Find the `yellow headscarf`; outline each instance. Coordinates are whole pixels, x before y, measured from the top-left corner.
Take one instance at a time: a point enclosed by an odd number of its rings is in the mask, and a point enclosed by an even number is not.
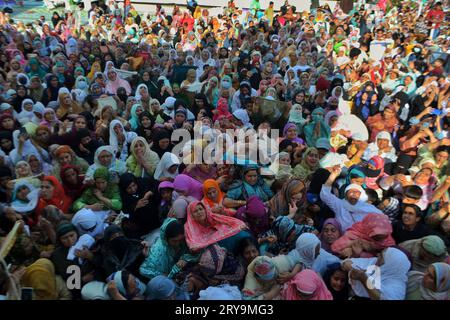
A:
[[[56,286],[55,269],[53,263],[48,259],[43,258],[39,259],[31,265],[27,267],[25,273],[22,278],[22,286],[27,287],[32,287],[34,290],[34,294],[33,299],[38,300],[56,300],[58,297]]]

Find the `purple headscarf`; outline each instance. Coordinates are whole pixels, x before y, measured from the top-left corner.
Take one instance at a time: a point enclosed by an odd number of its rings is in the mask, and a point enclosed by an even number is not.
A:
[[[266,231],[270,228],[269,217],[268,211],[264,204],[258,196],[252,196],[247,200],[247,204],[236,211],[235,217],[247,223],[248,226],[251,232],[256,236]]]
[[[173,183],[173,185],[176,191],[181,191],[181,193],[185,196],[191,196],[200,201],[203,197],[203,185],[199,182],[193,178],[189,176],[184,174],[179,174],[175,179]]]
[[[283,130],[283,134],[284,138],[296,143],[301,144],[305,144],[303,140],[300,138],[298,136],[293,139],[289,139],[286,137],[287,131],[291,128],[295,128],[297,131],[297,125],[293,123],[288,123],[284,126]]]
[[[330,218],[326,220],[325,221],[323,225],[322,231],[319,236],[319,238],[321,241],[321,248],[331,253],[332,253],[331,246],[327,243],[325,242],[324,235],[324,231],[323,231],[326,225],[330,224],[334,226],[338,231],[339,232],[339,236],[340,238],[343,234],[341,224],[334,218]]]

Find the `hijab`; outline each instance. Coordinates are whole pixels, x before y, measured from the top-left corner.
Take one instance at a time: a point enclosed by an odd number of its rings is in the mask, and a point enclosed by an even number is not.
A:
[[[160,180],[165,178],[169,178],[174,179],[178,174],[178,170],[174,173],[169,172],[168,170],[174,165],[179,166],[180,162],[177,156],[172,153],[168,152],[165,152],[161,158],[161,159],[156,168],[155,172],[154,177],[156,180]]]
[[[333,297],[320,276],[314,271],[309,269],[305,269],[296,274],[293,279],[292,279],[284,285],[281,295],[284,300],[333,300]],[[301,292],[309,296],[309,299],[305,299],[298,293]]]

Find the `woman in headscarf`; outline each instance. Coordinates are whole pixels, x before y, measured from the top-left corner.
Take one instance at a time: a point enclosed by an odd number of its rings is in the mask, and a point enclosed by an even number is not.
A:
[[[381,189],[378,183],[383,178],[388,175],[384,172],[384,167],[385,163],[382,157],[375,155],[367,162],[367,166],[364,171],[365,171],[366,175],[364,179],[365,186],[370,189],[381,192]]]
[[[408,282],[407,287],[406,300],[449,300],[450,296],[450,265],[442,262],[434,263],[429,266],[424,273],[417,271],[410,271],[408,274]]]
[[[117,89],[121,87],[125,89],[127,95],[130,95],[132,91],[130,85],[128,81],[120,78],[117,72],[113,67],[112,69],[108,70],[107,73],[107,77],[108,81],[105,88],[107,93],[111,94],[115,94],[117,93]]]
[[[323,223],[323,227],[319,237],[321,241],[321,248],[328,252],[333,253],[331,247],[333,243],[343,235],[342,229],[340,223],[334,218],[329,218]]]
[[[184,174],[181,174],[176,176],[173,182],[174,187],[176,192],[181,195],[186,196],[191,196],[200,201],[203,197],[203,185],[198,181],[189,176]]]
[[[16,179],[12,181],[16,183],[20,182],[25,181],[31,184],[35,187],[38,188],[41,186],[41,182],[38,178],[37,176],[34,176],[30,165],[25,161],[20,161],[15,165],[15,169]]]
[[[86,186],[83,182],[84,182],[84,175],[82,175],[79,167],[71,164],[66,164],[61,167],[60,176],[65,193],[73,201],[77,200],[82,194]]]
[[[87,77],[91,84],[92,83],[93,83],[95,79],[94,78],[97,72],[101,72],[101,66],[100,62],[97,62],[97,61],[92,64],[90,71],[87,75]]]
[[[36,208],[39,196],[39,190],[29,183],[25,181],[15,182],[12,197],[11,208],[15,211],[21,214],[25,215],[31,212]]]
[[[325,122],[324,118],[325,112],[323,108],[319,107],[312,112],[312,121],[307,124],[303,127],[303,132],[305,136],[306,142],[308,146],[313,147],[316,145],[317,140],[321,138],[325,138],[329,139],[331,133],[330,128]]]
[[[272,224],[271,230],[262,235],[262,236],[259,240],[261,253],[273,255],[286,254],[295,248],[298,237],[304,233],[314,232],[316,230],[313,226],[296,224],[294,220],[287,216],[278,216]],[[272,241],[274,236],[277,241]]]
[[[140,103],[137,103],[131,106],[130,114],[131,118],[128,121],[133,131],[136,131],[139,125],[139,116],[144,110],[144,109]]]
[[[33,100],[34,101],[42,101],[45,89],[43,85],[42,78],[40,78],[37,76],[33,76],[30,80],[30,96]]]
[[[293,175],[297,178],[303,181],[307,181],[311,179],[311,175],[319,168],[319,154],[318,150],[314,147],[309,147],[303,152],[301,163],[295,166],[293,170]]]
[[[297,128],[297,131],[300,135],[303,131],[303,127],[307,120],[303,118],[303,107],[299,104],[294,104],[291,108],[291,109],[289,113],[289,123],[291,123],[295,124]]]
[[[178,169],[180,162],[177,156],[169,152],[165,152],[161,158],[161,159],[157,166],[155,171],[154,178],[159,181],[173,181],[178,174]]]
[[[302,139],[298,137],[298,132],[297,125],[293,123],[288,123],[284,126],[283,131],[283,140],[285,140],[285,139],[295,143],[304,145],[305,143]]]
[[[256,196],[251,196],[247,201],[246,205],[239,208],[236,212],[235,217],[245,222],[252,233],[256,237],[262,236],[262,234],[269,230],[270,227],[269,214],[268,210],[262,201]]]
[[[359,166],[352,166],[349,170],[347,174],[345,179],[345,183],[339,188],[339,196],[342,200],[345,196],[345,191],[348,186],[352,184],[356,184],[362,187],[366,187],[365,181],[366,181],[366,169]]]
[[[95,161],[95,154],[97,150],[101,147],[101,143],[97,139],[92,137],[90,132],[87,128],[83,128],[76,131],[76,134],[72,141],[74,145],[73,149],[77,156],[83,159],[91,166]]]
[[[186,240],[190,249],[195,252],[207,247],[212,244],[217,243],[223,247],[232,251],[239,239],[248,234],[247,232],[240,232],[247,228],[244,222],[235,218],[213,213],[202,203],[197,201],[188,204],[187,221],[185,225]]]
[[[48,128],[54,133],[56,124],[57,125],[62,125],[61,121],[58,120],[56,116],[56,112],[51,108],[45,108],[42,115],[43,115],[42,121],[40,121],[39,125],[42,126],[44,126]]]
[[[393,147],[391,139],[391,133],[384,131],[382,131],[377,134],[375,141],[369,144],[362,157],[366,161],[370,159],[374,156],[378,155],[384,159],[385,163],[396,162],[397,160],[396,149]]]
[[[122,202],[117,184],[111,182],[110,174],[107,168],[101,167],[95,170],[93,178],[94,178],[94,185],[85,190],[80,198],[75,201],[73,205],[73,210],[78,211],[84,208],[93,210],[94,211],[114,210],[119,211],[122,207]]]
[[[130,148],[131,154],[126,161],[126,164],[129,172],[131,172],[137,177],[152,177],[160,160],[156,152],[152,151],[149,146],[146,140],[142,137],[136,137],[131,144]]]
[[[159,205],[160,201],[159,193],[157,191],[157,182],[152,178],[147,178],[137,177],[131,173],[125,173],[120,177],[119,186],[122,203],[122,212],[130,216],[122,222],[123,229],[127,237],[139,239],[142,236],[147,234],[160,226],[159,216],[153,212],[149,214],[155,208]]]
[[[320,276],[313,270],[305,269],[298,273],[295,277],[285,284],[281,292],[281,296],[283,300],[333,300],[333,297]]]
[[[152,139],[153,143],[151,149],[158,154],[158,155],[161,159],[165,153],[169,153],[172,151],[173,145],[170,140],[171,136],[169,132],[165,129],[161,129],[157,131],[153,135]]]
[[[40,193],[39,201],[33,216],[31,218],[33,223],[37,223],[45,208],[49,206],[53,206],[61,210],[63,214],[67,217],[72,217],[69,213],[69,209],[72,204],[72,200],[65,194],[64,189],[56,177],[51,176],[47,176],[42,179],[42,183]]]
[[[46,90],[45,88],[43,95],[42,100],[41,102],[45,105],[49,105],[47,104],[51,101],[57,101],[59,92],[59,90],[61,86],[58,81],[58,77],[55,75],[49,75],[46,81]]]
[[[384,249],[395,245],[395,241],[392,237],[392,226],[388,217],[383,214],[367,214],[362,221],[354,223],[345,233],[345,234],[333,243],[331,247],[332,251],[341,256],[346,257],[359,257],[366,258],[375,256]]]
[[[10,103],[14,108],[14,109],[16,112],[20,112],[20,108],[22,107],[22,102],[26,99],[28,99],[32,98],[28,95],[28,91],[27,88],[23,85],[17,85],[16,89],[17,95]]]
[[[63,93],[61,88],[58,94],[58,99],[59,105],[57,110],[56,111],[59,120],[64,121],[68,116],[73,114],[77,115],[84,111],[80,105],[75,101],[72,99],[71,95],[68,91],[64,92]]]
[[[275,179],[278,180],[283,180],[290,179],[293,175],[293,170],[290,164],[291,164],[291,157],[289,153],[283,151],[278,154],[277,154],[275,159],[272,163],[269,168],[271,171],[275,173]]]
[[[343,270],[349,271],[350,283],[353,291],[357,297],[366,298],[373,300],[404,300],[406,295],[407,275],[410,268],[411,264],[406,255],[401,250],[394,248],[387,248],[381,252],[378,258],[354,258],[345,260],[342,264]],[[377,286],[372,285],[373,270],[379,266],[379,270],[377,274],[379,278],[376,281],[381,285]]]
[[[373,83],[369,83],[355,96],[354,105],[354,111],[357,116],[364,122],[371,116],[373,116],[379,112],[379,105],[378,96],[373,89]]]
[[[279,275],[291,272],[293,268],[290,263],[286,255],[281,255],[276,257],[258,256],[251,262],[247,269],[247,274],[245,280],[244,288],[242,290],[244,300],[276,300],[280,298],[279,294],[281,288],[277,281]]]
[[[138,122],[138,126],[136,130],[136,133],[140,136],[144,138],[149,144],[151,143],[153,138],[152,129],[155,123],[154,124],[153,118],[148,111],[144,111],[139,115]]]
[[[443,240],[439,237],[435,235],[431,235],[415,240],[410,240],[399,244],[400,247],[408,252],[412,259],[412,270],[416,271],[425,272],[429,265],[438,262],[444,262],[448,255],[447,249]]]
[[[42,258],[26,268],[25,272],[21,280],[21,285],[24,287],[33,287],[33,300],[71,300],[72,296],[68,290],[64,281],[61,277],[55,274],[55,268],[51,261],[52,260]]]
[[[183,173],[193,178],[203,184],[206,180],[211,179],[215,179],[217,176],[217,171],[215,166],[209,164],[205,164],[204,163],[200,164],[194,164],[190,165],[185,169]]]
[[[53,172],[53,176],[57,177],[61,182],[61,177],[60,175],[62,166],[69,164],[78,167],[81,173],[84,174],[88,170],[89,166],[87,161],[77,156],[74,152],[70,147],[66,145],[62,145],[57,148],[54,152],[57,162],[54,166]]]
[[[297,203],[305,198],[306,191],[305,184],[302,180],[298,179],[292,179],[285,182],[282,188],[275,196],[270,199],[268,204],[270,215],[275,218],[281,216],[288,215],[290,206],[293,203]]]
[[[179,273],[188,262],[195,262],[195,256],[190,255],[186,243],[183,225],[178,222],[176,218],[167,218],[163,223],[160,229],[160,236],[156,242],[151,248],[147,257],[140,267],[140,274],[146,278],[151,279],[157,276],[162,275],[173,278]]]
[[[245,205],[247,200],[252,196],[258,196],[263,202],[267,202],[273,195],[273,193],[268,186],[264,181],[260,175],[258,167],[253,165],[249,165],[244,167],[242,171],[242,178],[231,185],[224,200],[224,205],[229,208],[237,208]]]
[[[134,132],[125,131],[124,127],[120,120],[116,119],[110,122],[109,129],[109,142],[110,146],[114,148],[119,155],[119,159],[126,162],[128,155],[128,150],[129,146],[132,142],[138,135]]]
[[[212,179],[206,179],[203,184],[203,192],[204,196],[202,202],[214,213],[227,215],[234,216],[234,211],[223,207],[223,201],[225,194],[220,188],[219,184],[216,180]]]
[[[32,99],[24,99],[21,104],[21,112],[17,114],[17,118],[19,122],[23,125],[24,125],[29,122],[33,119],[34,115],[33,109],[34,103]]]

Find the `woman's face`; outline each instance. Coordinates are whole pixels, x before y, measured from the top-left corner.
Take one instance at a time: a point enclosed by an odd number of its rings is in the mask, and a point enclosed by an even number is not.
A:
[[[34,77],[31,81],[31,85],[29,86],[33,89],[36,89],[40,87],[41,83],[39,79],[35,78]]]
[[[423,169],[418,172],[414,178],[414,182],[419,185],[427,185],[432,175],[432,171],[429,169]]]
[[[216,188],[209,188],[207,192],[207,197],[211,200],[215,202],[217,201],[218,197],[218,192]]]
[[[305,95],[302,93],[298,93],[295,97],[295,102],[300,104],[304,101]]]
[[[33,104],[31,103],[28,103],[24,104],[24,109],[27,111],[32,111],[33,108]]]
[[[385,119],[392,119],[395,115],[394,111],[390,109],[386,108],[383,112],[383,115]]]
[[[41,185],[40,195],[43,199],[48,200],[52,199],[54,190],[54,186],[48,181],[43,181]]]
[[[319,156],[318,152],[312,151],[314,152],[310,152],[306,157],[306,162],[311,166],[316,166],[319,160]]]
[[[69,96],[68,94],[64,96],[63,100],[65,105],[67,105],[71,104],[72,101],[71,100],[70,94]]]
[[[330,279],[330,284],[333,290],[338,292],[343,290],[347,281],[347,277],[345,272],[341,270],[336,270],[333,274]]]
[[[175,116],[175,122],[179,124],[183,123],[186,119],[186,116],[185,115],[181,113],[177,113]]]
[[[206,173],[208,173],[210,171],[211,167],[209,164],[199,164],[198,167],[199,168],[201,172]]]
[[[145,152],[145,146],[143,142],[141,141],[137,141],[134,147],[134,150],[137,155],[143,155]]]
[[[377,145],[380,150],[383,150],[387,148],[388,146],[389,148],[389,140],[387,139],[377,139]]]
[[[120,124],[116,124],[113,128],[114,131],[116,135],[117,135],[121,134],[123,130],[122,131],[122,126]]]
[[[103,151],[99,154],[98,159],[99,161],[102,166],[109,166],[111,163],[112,158],[112,154],[106,151]]]
[[[126,192],[130,195],[136,194],[138,190],[138,185],[134,182],[133,182],[126,188]]]
[[[16,198],[23,201],[27,201],[27,196],[30,192],[30,190],[27,186],[23,186],[18,189],[16,194]]]
[[[29,167],[25,164],[20,164],[16,166],[16,170],[19,177],[25,177],[29,175],[30,174],[29,169]]]
[[[334,243],[339,237],[339,231],[335,226],[331,224],[327,224],[323,229],[323,237],[326,243],[330,245]]]
[[[168,170],[169,173],[171,174],[175,174],[177,172],[178,166],[179,165],[172,165]]]
[[[13,130],[14,128],[14,124],[15,124],[13,119],[9,118],[6,118],[2,120],[2,127],[6,130]]]
[[[255,259],[255,258],[259,256],[259,250],[254,245],[250,245],[246,247],[243,252],[243,257],[248,265],[249,264]]]
[[[247,183],[251,185],[255,185],[257,182],[258,178],[258,174],[256,170],[251,170],[245,174],[244,178]]]
[[[44,113],[44,117],[46,121],[50,121],[49,122],[54,120],[54,113],[53,111],[49,112],[51,111]]]
[[[435,154],[435,159],[437,164],[443,164],[447,163],[447,162],[449,158],[449,153],[446,151],[440,151]]]
[[[150,76],[149,72],[144,72],[142,76],[143,80],[147,82],[148,81],[150,80]]]
[[[175,249],[180,248],[183,243],[185,242],[185,237],[183,233],[172,238],[168,238],[167,241],[170,247],[175,248]]]
[[[62,153],[58,158],[59,164],[62,166],[69,164],[72,162],[72,155],[69,153]]]
[[[1,139],[0,142],[0,147],[4,150],[11,150],[13,148],[13,144],[11,140],[9,139]],[[31,166],[31,163],[30,164]]]
[[[78,236],[76,232],[75,231],[71,231],[61,236],[59,239],[64,248],[68,248],[72,247],[78,240]]]
[[[207,217],[205,208],[200,204],[198,204],[195,208],[193,212],[192,211],[192,216],[195,221],[201,224],[207,223],[206,222]]]
[[[108,185],[108,181],[102,178],[96,178],[95,181],[95,187],[101,191],[102,192],[104,192],[106,189]]]
[[[77,118],[75,121],[75,127],[77,130],[81,129],[85,129],[87,126],[86,120],[83,118]]]
[[[434,267],[430,266],[426,269],[426,271],[423,277],[422,282],[423,287],[432,291],[436,291],[436,273]]]
[[[150,118],[146,117],[142,117],[141,123],[144,128],[149,128],[151,126],[151,122]]]
[[[290,165],[291,161],[290,157],[288,156],[283,156],[285,157],[280,157],[279,162],[279,164],[288,165]]]
[[[77,185],[78,181],[78,177],[77,173],[74,169],[70,168],[71,169],[67,169],[64,174],[65,180],[68,183],[72,185]]]

